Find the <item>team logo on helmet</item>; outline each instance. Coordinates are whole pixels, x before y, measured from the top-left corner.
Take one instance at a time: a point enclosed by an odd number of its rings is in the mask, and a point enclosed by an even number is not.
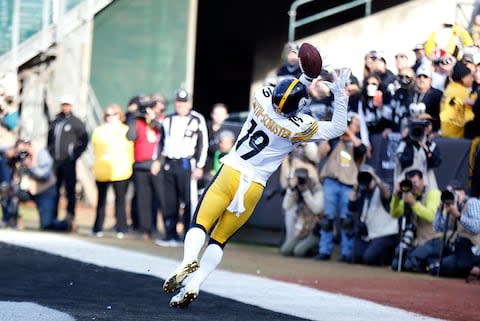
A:
[[[301,83],[298,79],[287,79],[280,82],[275,88],[273,92],[272,98],[272,102],[275,108],[275,111],[280,114],[287,117],[294,115],[302,108],[306,106],[309,102],[307,90],[306,86]]]

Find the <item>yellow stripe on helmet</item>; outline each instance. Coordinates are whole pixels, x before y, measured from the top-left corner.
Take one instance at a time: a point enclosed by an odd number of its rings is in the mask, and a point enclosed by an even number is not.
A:
[[[282,110],[287,99],[290,93],[299,81],[298,79],[294,79],[288,87],[286,91],[282,97],[279,104],[277,108],[277,112],[279,113],[283,111]]]

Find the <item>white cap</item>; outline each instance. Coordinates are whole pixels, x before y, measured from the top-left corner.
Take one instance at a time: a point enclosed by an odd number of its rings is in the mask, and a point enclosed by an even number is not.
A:
[[[423,64],[419,66],[416,72],[416,74],[417,76],[422,75],[429,76],[427,77],[432,78],[432,72],[431,67],[427,64]]]
[[[60,99],[60,104],[66,104],[73,105],[74,101],[73,97],[70,95],[63,95]]]

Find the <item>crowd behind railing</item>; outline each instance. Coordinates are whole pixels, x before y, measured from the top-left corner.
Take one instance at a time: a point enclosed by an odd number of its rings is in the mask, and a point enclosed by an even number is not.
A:
[[[389,70],[383,51],[375,49],[366,53],[363,75],[351,76],[347,88],[349,99],[348,128],[341,137],[328,141],[300,144],[283,163],[280,170],[280,183],[284,192],[282,207],[285,220],[285,236],[280,250],[282,254],[330,260],[336,244],[340,244],[340,262],[386,265],[397,271],[428,272],[435,275],[467,276],[471,273],[480,274],[480,122],[480,46],[479,27],[475,23],[470,33],[455,24],[444,24],[422,43],[412,46],[416,61],[409,61],[406,51],[395,54],[395,71]],[[32,199],[38,207],[41,230],[75,231],[76,189],[76,162],[90,143],[96,156],[93,168],[98,194],[95,220],[92,224],[92,236],[103,237],[108,190],[112,185],[114,193],[115,234],[120,239],[130,233],[164,246],[180,246],[191,219],[199,194],[221,166],[220,159],[235,145],[236,135],[222,126],[228,115],[228,107],[220,102],[212,107],[209,121],[192,109],[191,94],[181,88],[174,95],[175,112],[166,115],[166,97],[159,93],[132,97],[125,111],[116,103],[105,108],[103,123],[89,136],[83,122],[74,115],[75,100],[66,94],[60,100],[61,111],[50,124],[46,148],[39,147],[27,138],[15,136],[19,121],[18,112],[9,109],[9,98],[0,87],[1,122],[0,193],[2,205],[2,227],[21,228],[18,204]],[[435,143],[435,137],[471,139],[469,184],[452,179],[444,190],[439,190],[434,170],[441,165],[443,153]],[[315,118],[329,120],[333,113],[332,98],[322,80],[332,80],[331,71],[324,70],[309,88],[312,99],[309,111]],[[274,77],[265,80],[273,86],[282,78],[300,76],[297,44],[289,43],[285,49],[285,62]],[[380,139],[391,157],[377,166],[370,166]],[[67,201],[65,215],[59,215],[59,199],[63,192]],[[157,218],[162,220],[163,231],[158,239]],[[127,198],[129,186],[133,186],[133,198]]]

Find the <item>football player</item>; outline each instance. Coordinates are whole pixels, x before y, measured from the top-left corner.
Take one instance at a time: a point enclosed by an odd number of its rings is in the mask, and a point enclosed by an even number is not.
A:
[[[331,139],[343,134],[347,125],[347,112],[348,98],[344,93],[346,84],[350,76],[350,69],[341,69],[338,76],[334,73],[334,83],[325,82],[334,96],[334,104],[335,110],[331,121],[318,121],[301,110],[309,104],[308,89],[312,79],[319,76],[322,63],[320,53],[305,55],[302,61],[301,48],[299,55],[303,73],[300,79],[287,79],[280,82],[276,87],[266,86],[256,91],[252,109],[242,128],[235,145],[230,152],[221,159],[223,165],[206,189],[203,196],[196,209],[190,228],[185,236],[183,261],[164,283],[163,290],[168,294],[180,289],[179,293],[172,297],[169,306],[183,308],[187,306],[198,296],[200,286],[221,261],[224,247],[233,234],[249,219],[262,195],[267,180],[296,145],[305,142]],[[209,242],[201,258],[198,257],[208,234]],[[306,61],[309,59],[318,59],[321,61]]]

